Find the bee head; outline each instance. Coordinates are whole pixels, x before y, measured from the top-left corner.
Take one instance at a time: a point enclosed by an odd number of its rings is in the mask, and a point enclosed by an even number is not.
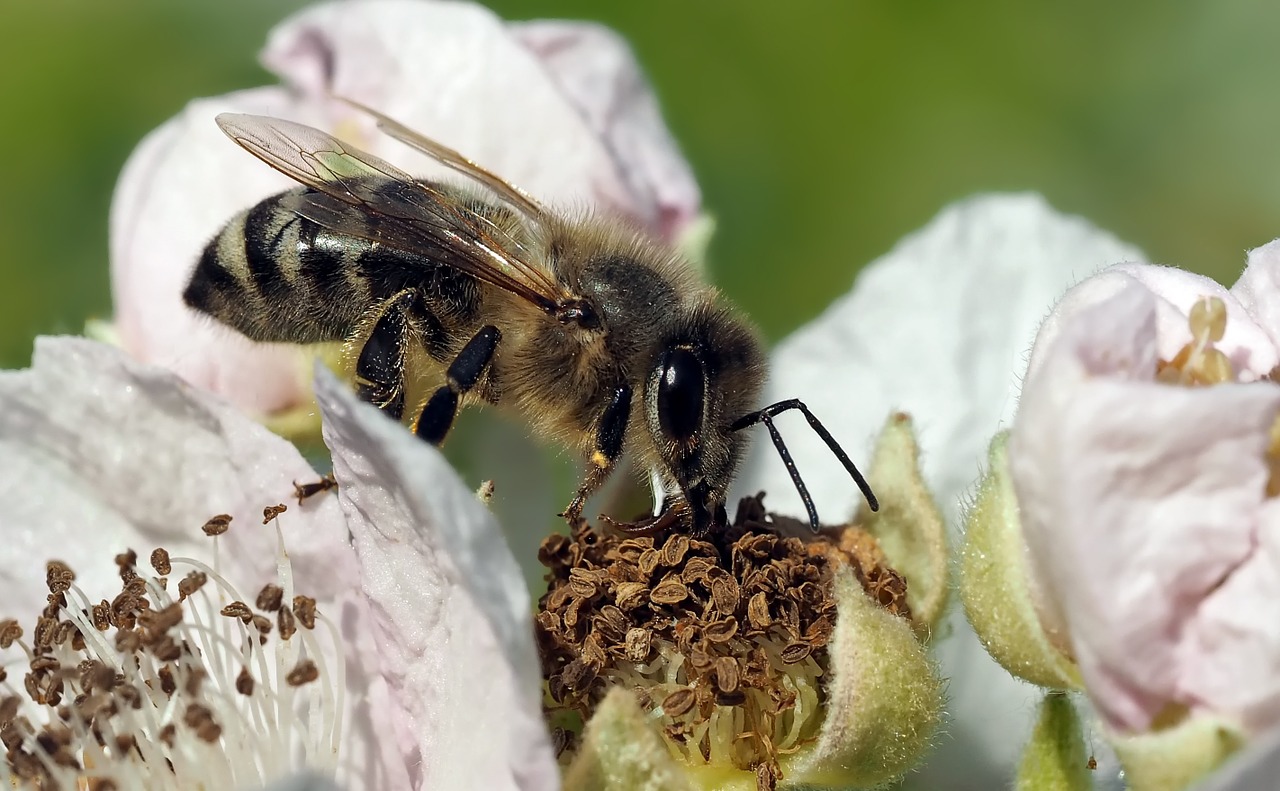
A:
[[[659,349],[647,376],[644,401],[647,426],[659,456],[658,472],[669,496],[680,497],[688,507],[694,534],[726,522],[725,505],[727,491],[746,448],[746,435],[731,430],[732,423],[754,407],[765,377],[764,357],[759,341],[750,328],[723,308],[702,304],[677,321]]]

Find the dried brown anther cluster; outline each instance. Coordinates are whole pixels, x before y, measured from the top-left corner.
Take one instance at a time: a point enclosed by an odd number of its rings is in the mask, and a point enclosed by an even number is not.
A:
[[[573,751],[572,715],[586,721],[611,686],[622,685],[635,690],[642,706],[661,713],[665,737],[673,749],[691,763],[711,763],[755,771],[768,788],[778,779],[778,757],[814,738],[821,723],[822,677],[828,670],[826,647],[835,625],[836,609],[831,583],[835,569],[847,562],[870,595],[890,611],[908,618],[905,580],[888,566],[873,537],[855,527],[835,529],[809,539],[779,536],[779,522],[767,518],[759,496],[742,500],[732,527],[698,540],[679,533],[650,537],[601,536],[581,522],[570,537],[555,534],[543,542],[538,558],[548,569],[549,590],[540,601],[535,627],[549,696],[548,714],[563,750]]]
[[[191,600],[209,580],[204,572],[194,570],[178,582],[176,599],[166,593],[173,566],[166,550],[158,548],[150,554],[153,578],[139,573],[136,553],[131,551],[115,556],[122,585],[114,599],[79,607],[81,594],[72,590],[76,575],[66,564],[55,561],[46,564],[48,603],[32,627],[30,644],[22,643],[24,630],[15,619],[0,620],[0,649],[24,648],[30,661],[22,683],[25,695],[0,693],[0,741],[4,748],[0,776],[39,788],[78,787],[103,790],[130,786],[123,778],[137,777],[140,765],[163,758],[162,771],[171,771],[173,746],[184,737],[213,744],[224,734],[218,713],[222,693],[205,684],[210,654],[225,648],[237,658],[253,652],[248,644],[265,645],[274,628],[280,640],[288,640],[300,625],[311,630],[316,624],[315,600],[295,595],[291,608],[283,606],[283,590],[270,584],[257,595],[256,609],[238,600],[222,607],[221,616],[240,621],[243,650],[233,642],[213,646],[201,640],[208,635],[208,611],[202,612],[194,629],[188,619],[190,607],[208,607],[205,598]],[[304,659],[288,674],[287,683],[296,686],[314,681],[319,675],[315,663]],[[226,532],[232,518],[219,514],[201,528],[209,536]],[[241,695],[252,695],[256,684],[245,667],[235,685]]]

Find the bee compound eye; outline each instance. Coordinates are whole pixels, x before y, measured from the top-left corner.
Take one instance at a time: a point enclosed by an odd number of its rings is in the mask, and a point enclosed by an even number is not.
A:
[[[702,362],[694,352],[685,348],[674,348],[666,351],[661,358],[657,373],[657,413],[661,431],[667,438],[677,441],[687,441],[698,432],[702,421],[705,397],[705,377]]]

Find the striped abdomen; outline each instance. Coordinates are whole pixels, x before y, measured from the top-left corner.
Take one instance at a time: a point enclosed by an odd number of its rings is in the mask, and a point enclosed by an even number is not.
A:
[[[406,288],[419,288],[435,310],[445,314],[471,313],[480,295],[473,279],[425,258],[386,248],[355,236],[334,232],[296,214],[287,204],[307,188],[298,188],[266,199],[232,219],[206,247],[183,295],[187,305],[210,315],[258,342],[312,343],[344,340],[351,336],[370,309]],[[365,221],[353,207],[351,222]]]

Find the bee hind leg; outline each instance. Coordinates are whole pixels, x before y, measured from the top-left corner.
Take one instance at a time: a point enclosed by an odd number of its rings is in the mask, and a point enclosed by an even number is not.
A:
[[[410,314],[420,299],[416,291],[406,290],[388,300],[382,313],[374,323],[373,328],[360,351],[355,368],[357,393],[363,399],[398,421],[403,416],[405,401],[404,372],[406,350],[410,331]]]
[[[461,396],[475,387],[488,369],[501,338],[501,332],[493,325],[485,325],[471,338],[450,364],[447,371],[447,383],[436,390],[427,402],[414,425],[414,434],[434,445],[441,445],[455,421]]]

